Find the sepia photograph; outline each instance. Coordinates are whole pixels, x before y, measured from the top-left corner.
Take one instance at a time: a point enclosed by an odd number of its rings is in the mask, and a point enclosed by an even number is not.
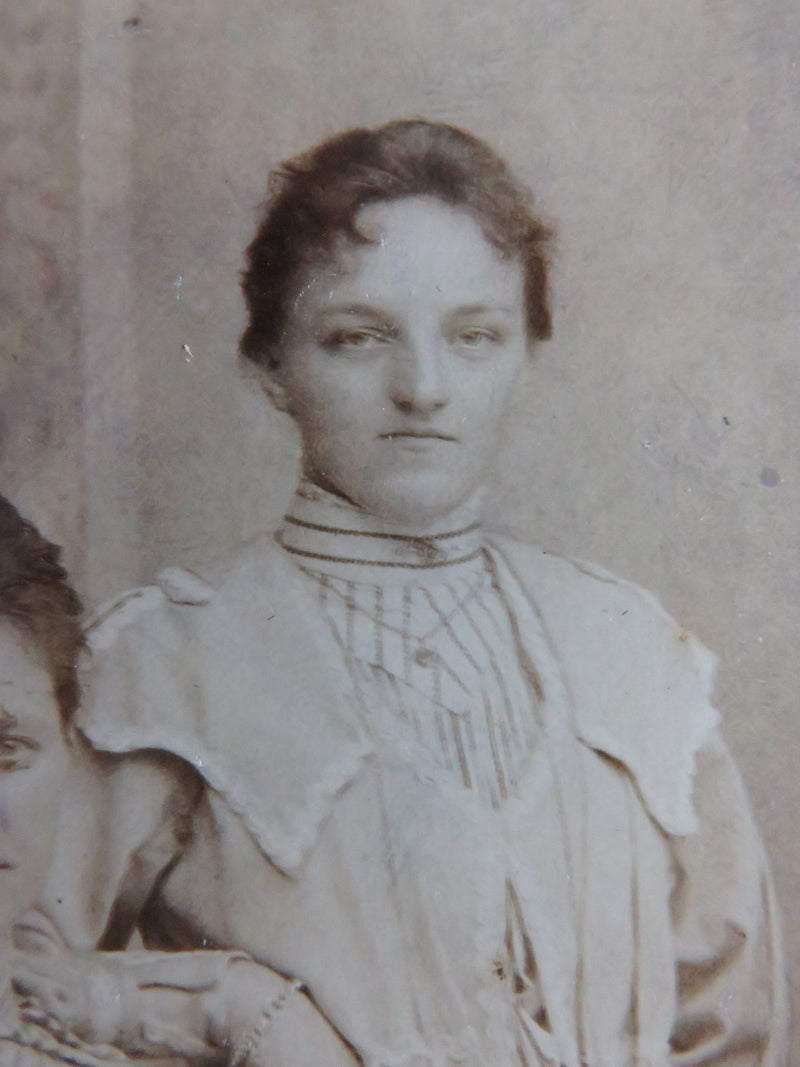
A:
[[[452,0],[379,2],[6,0],[0,21],[0,1067],[339,1067],[800,1067],[800,851],[795,844],[800,782],[800,551],[798,328],[800,324],[800,11],[791,0],[657,4]]]

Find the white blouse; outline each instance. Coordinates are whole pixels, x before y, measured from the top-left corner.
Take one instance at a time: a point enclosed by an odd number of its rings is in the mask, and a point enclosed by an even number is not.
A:
[[[769,878],[738,776],[715,730],[710,658],[641,588],[508,539],[482,538],[472,516],[427,538],[365,527],[337,501],[335,521],[301,497],[281,531],[282,550],[263,537],[199,577],[176,571],[112,604],[91,636],[95,657],[80,723],[97,748],[116,754],[91,787],[99,796],[65,815],[63,878],[56,863],[45,909],[73,944],[119,941],[139,921],[149,947],[244,949],[265,966],[306,983],[318,1009],[372,1067],[531,1067],[543,1063],[598,1067],[779,1063],[782,1002],[780,951]],[[82,841],[92,862],[75,866]]]

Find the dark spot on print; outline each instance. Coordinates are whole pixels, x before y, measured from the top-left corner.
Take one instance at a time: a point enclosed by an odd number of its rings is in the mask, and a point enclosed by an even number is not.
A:
[[[779,485],[781,480],[779,473],[774,469],[769,467],[765,467],[761,469],[760,478],[760,483],[766,487],[775,487]]]

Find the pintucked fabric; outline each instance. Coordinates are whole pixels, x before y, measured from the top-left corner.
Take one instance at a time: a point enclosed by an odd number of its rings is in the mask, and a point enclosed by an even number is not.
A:
[[[425,749],[436,753],[461,783],[494,808],[499,808],[526,768],[539,733],[535,708],[540,696],[521,672],[507,611],[493,582],[487,558],[483,555],[452,574],[440,575],[428,582],[375,584],[366,573],[359,582],[301,568],[313,584],[321,608],[345,657],[366,716],[377,724],[393,719],[402,723]]]

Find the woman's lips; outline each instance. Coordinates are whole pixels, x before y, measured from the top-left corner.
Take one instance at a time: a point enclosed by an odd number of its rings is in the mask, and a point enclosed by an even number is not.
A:
[[[398,431],[391,431],[380,435],[382,439],[392,440],[397,439],[436,440],[441,440],[455,442],[457,439],[453,436],[440,431],[430,430],[400,430]]]

